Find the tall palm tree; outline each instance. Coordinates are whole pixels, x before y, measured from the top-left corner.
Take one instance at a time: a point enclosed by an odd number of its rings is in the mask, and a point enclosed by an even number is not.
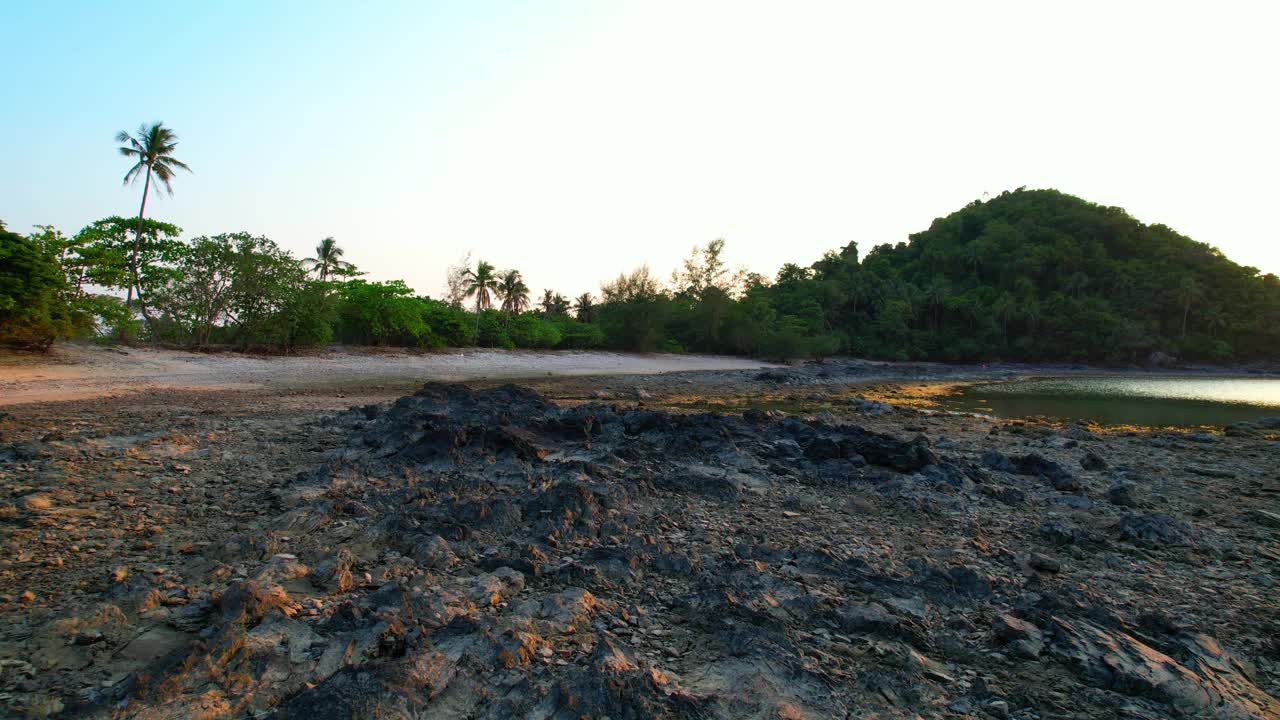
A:
[[[480,318],[482,311],[491,307],[491,294],[495,292],[498,286],[495,266],[485,261],[479,261],[475,269],[467,268],[462,275],[465,285],[464,299],[474,295],[476,299],[476,334],[475,341],[478,346]]]
[[[987,254],[985,246],[981,243],[977,241],[971,241],[961,249],[961,257],[964,264],[968,267],[975,277],[980,278],[980,271]]]
[[[932,311],[931,324],[935,332],[940,328],[941,311],[947,299],[950,295],[950,287],[944,279],[936,275],[931,277],[929,283],[924,290],[924,295]]]
[[[1183,311],[1181,327],[1181,337],[1185,339],[1188,316],[1190,309],[1195,302],[1203,298],[1203,292],[1201,287],[1194,277],[1186,276],[1181,281],[1176,291],[1177,300],[1183,305]]]
[[[588,323],[592,321],[595,311],[595,304],[591,293],[584,293],[576,299],[574,307],[576,314],[576,318],[581,322]]]
[[[549,289],[546,289],[540,304],[544,315],[550,317],[567,314],[570,307],[569,301],[562,295]]]
[[[501,310],[508,315],[518,314],[527,308],[529,303],[529,289],[523,280],[519,271],[515,270],[510,270],[503,274],[497,288],[498,294],[503,298]]]
[[[1216,332],[1228,326],[1230,319],[1226,312],[1218,305],[1212,305],[1204,310],[1202,314],[1205,325],[1209,329],[1211,337],[1216,338]]]
[[[350,268],[351,264],[346,262],[341,259],[344,253],[343,249],[337,245],[336,239],[331,236],[324,238],[315,248],[316,256],[303,259],[302,263],[310,270],[317,272],[319,280],[324,281],[332,274]]]
[[[1017,304],[1012,294],[1006,291],[997,297],[992,307],[992,309],[1001,323],[1001,330],[1003,342],[1007,345],[1008,339],[1008,325],[1010,320],[1017,308]]]
[[[133,283],[128,292],[126,305],[130,304],[136,286],[141,311],[151,330],[153,344],[155,340],[154,325],[148,313],[139,280],[138,256],[146,204],[153,175],[171,197],[173,193],[171,182],[178,168],[190,172],[190,167],[172,156],[178,141],[176,134],[160,122],[156,122],[151,125],[140,125],[136,136],[124,131],[119,132],[115,140],[123,145],[117,149],[122,156],[137,160],[126,174],[122,183],[129,185],[145,174],[144,189],[138,219],[137,229],[129,263]]]

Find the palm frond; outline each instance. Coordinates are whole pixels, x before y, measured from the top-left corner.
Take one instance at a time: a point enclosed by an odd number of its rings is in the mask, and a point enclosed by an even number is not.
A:
[[[128,185],[136,179],[139,173],[141,173],[145,168],[145,164],[140,161],[132,167],[130,169],[126,174],[123,181],[123,185]]]
[[[186,164],[172,157],[165,156],[158,159],[158,161],[166,165],[178,168],[190,172],[194,172]]]

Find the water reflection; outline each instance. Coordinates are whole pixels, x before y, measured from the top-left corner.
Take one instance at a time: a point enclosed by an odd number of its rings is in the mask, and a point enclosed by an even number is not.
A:
[[[1091,421],[1110,425],[1185,426],[1211,425],[1216,426],[1280,414],[1280,378],[1119,377],[1077,377],[1032,379],[1022,381],[979,384],[962,388],[956,394],[942,398],[941,402],[947,409],[982,412],[1002,417],[1026,417],[1039,416],[1072,421]]]

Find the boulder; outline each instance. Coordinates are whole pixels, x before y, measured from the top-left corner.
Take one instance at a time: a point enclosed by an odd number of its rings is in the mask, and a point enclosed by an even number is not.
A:
[[[1108,463],[1100,456],[1094,452],[1087,452],[1080,460],[1080,464],[1083,469],[1091,471],[1099,471],[1107,469]]]

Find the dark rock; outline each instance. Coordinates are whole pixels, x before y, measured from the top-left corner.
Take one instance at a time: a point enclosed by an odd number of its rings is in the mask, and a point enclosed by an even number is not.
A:
[[[1273,512],[1256,508],[1247,511],[1246,516],[1251,520],[1266,527],[1280,529],[1280,514]]]
[[[1102,688],[1129,695],[1146,697],[1167,704],[1175,715],[1253,718],[1272,717],[1280,713],[1280,703],[1255,685],[1245,667],[1210,638],[1202,635],[1180,635],[1175,641],[1181,661],[1121,631],[1108,631],[1089,621],[1053,617],[1050,629],[1053,639],[1048,648],[1054,657]]]
[[[1075,509],[1087,509],[1092,507],[1092,502],[1089,497],[1077,494],[1064,494],[1048,498],[1048,502],[1053,505],[1057,505],[1069,507]]]
[[[1140,507],[1141,503],[1138,497],[1138,488],[1135,484],[1127,482],[1119,482],[1109,488],[1107,494],[1108,501],[1117,506],[1133,508]]]
[[[1133,514],[1125,513],[1116,526],[1120,536],[1124,539],[1154,546],[1182,546],[1192,544],[1193,528],[1187,523],[1173,518],[1163,513],[1147,514]]]
[[[1100,456],[1093,452],[1088,452],[1080,459],[1080,464],[1083,469],[1093,471],[1099,471],[1107,469],[1108,465],[1106,461]]]
[[[1042,523],[1038,532],[1047,540],[1056,545],[1069,545],[1087,541],[1091,539],[1089,533],[1082,528],[1070,526],[1058,520],[1052,520]]]
[[[1237,422],[1224,427],[1224,434],[1229,437],[1244,437],[1249,438],[1262,436],[1263,432],[1261,427],[1255,423],[1243,422]]]
[[[1008,645],[1011,652],[1018,656],[1030,659],[1035,659],[1039,657],[1043,649],[1043,636],[1039,628],[1030,623],[1007,614],[1002,614],[995,617],[992,624],[993,632],[998,640]]]
[[[1055,574],[1061,571],[1061,564],[1057,559],[1037,553],[1032,553],[1029,558],[1028,563],[1030,567],[1038,571],[1051,574]]]
[[[984,466],[990,469],[1022,475],[1035,476],[1048,480],[1057,490],[1065,491],[1082,489],[1080,483],[1064,468],[1059,464],[1034,453],[1015,456],[1008,456],[995,450],[987,450],[980,459]]]
[[[1007,505],[1016,506],[1021,506],[1025,504],[1026,500],[1025,494],[1022,490],[1015,488],[1001,485],[987,484],[979,485],[980,492],[1001,502]]]

